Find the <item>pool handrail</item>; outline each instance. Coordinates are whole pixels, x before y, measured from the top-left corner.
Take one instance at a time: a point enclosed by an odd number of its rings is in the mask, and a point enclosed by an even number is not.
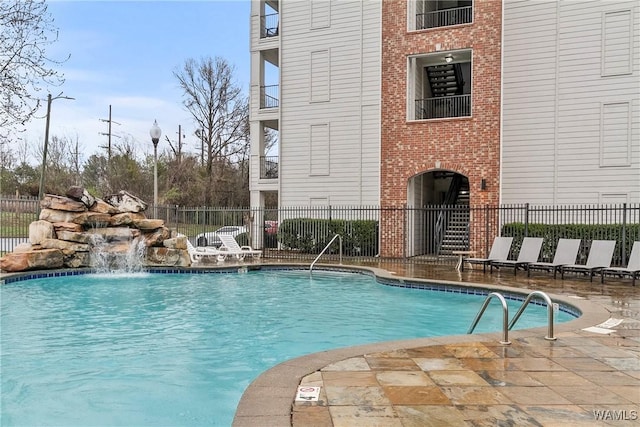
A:
[[[498,292],[493,292],[489,293],[468,331],[467,334],[471,334],[485,311],[492,297],[497,297],[501,302],[503,309],[503,340],[499,343],[506,345],[510,344],[508,337],[508,331],[511,330],[526,308],[531,300],[536,296],[540,297],[546,302],[548,317],[548,328],[547,335],[544,339],[552,341],[557,339],[554,335],[554,309],[557,304],[554,304],[549,296],[545,293],[541,291],[532,291],[525,299],[512,319],[510,323],[507,324],[508,320],[508,309],[506,301],[502,294]]]
[[[314,260],[311,264],[309,270],[311,274],[312,271],[314,266],[319,259],[335,240],[337,238],[339,238],[339,264],[342,265],[342,239],[341,235],[337,234],[336,234],[320,253]]]
[[[553,341],[557,339],[554,335],[554,309],[555,305],[547,294],[541,291],[532,291],[527,297],[522,304],[517,312],[512,319],[508,327],[510,331],[526,308],[533,297],[537,296],[543,299],[547,305],[548,321],[548,327],[547,336],[545,336],[546,341],[547,340]]]
[[[508,340],[508,307],[505,299],[501,293],[496,292],[489,293],[471,325],[467,333],[467,334],[471,334],[477,325],[480,319],[484,313],[492,297],[496,297],[500,300],[503,310],[503,340],[499,342],[504,345],[508,345],[512,343]]]

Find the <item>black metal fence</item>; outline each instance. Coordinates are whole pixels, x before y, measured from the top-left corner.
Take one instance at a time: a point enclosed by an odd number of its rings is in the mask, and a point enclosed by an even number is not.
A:
[[[279,32],[279,13],[274,13],[272,14],[268,14],[261,17],[261,38],[265,38],[278,36]]]
[[[464,6],[466,7],[451,8],[416,14],[416,29],[427,29],[447,26],[464,24],[472,22],[473,16],[472,6]]]
[[[0,197],[0,254],[12,251],[14,247],[20,243],[28,242],[29,230],[29,224],[38,219],[38,202],[37,197]]]
[[[261,100],[260,109],[277,108],[279,105],[279,85],[270,85],[268,86],[261,86],[260,91],[260,102]]]
[[[514,236],[511,258],[517,257],[522,238],[529,236],[544,238],[541,260],[551,262],[559,238],[578,238],[583,240],[578,262],[585,263],[591,240],[617,240],[613,265],[626,265],[634,241],[640,241],[640,203],[612,205],[546,206],[524,204],[495,206],[433,205],[419,208],[407,207],[347,206],[291,207],[272,209],[250,209],[168,206],[150,207],[146,213],[156,212],[168,228],[185,235],[196,245],[198,235],[213,232],[222,226],[242,226],[244,232],[236,237],[241,244],[247,244],[263,250],[263,257],[305,261],[314,259],[337,233],[341,236],[343,256],[352,260],[378,258],[389,260],[438,263],[453,262],[456,250],[474,250],[477,256],[486,256],[496,235]],[[21,199],[4,197],[0,199],[0,252],[8,252],[18,243],[28,240],[28,224],[37,219],[38,201],[34,199]],[[337,258],[341,249],[337,239],[326,251],[323,259]]]
[[[444,96],[415,100],[415,120],[431,119],[460,117],[466,117],[471,116],[471,95],[468,94],[464,95],[460,95]]]
[[[278,177],[279,156],[260,156],[260,179],[277,179]]]

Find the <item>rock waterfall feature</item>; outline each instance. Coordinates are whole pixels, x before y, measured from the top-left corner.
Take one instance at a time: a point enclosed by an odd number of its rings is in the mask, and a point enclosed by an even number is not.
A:
[[[71,187],[64,196],[47,194],[40,202],[41,210],[38,220],[29,225],[29,242],[15,246],[14,251],[0,258],[0,269],[7,272],[47,269],[88,267],[102,270],[117,270],[155,266],[171,266],[184,267],[190,265],[186,237],[173,235],[161,219],[148,219],[144,213],[148,204],[125,191],[99,199],[92,196],[82,187]]]

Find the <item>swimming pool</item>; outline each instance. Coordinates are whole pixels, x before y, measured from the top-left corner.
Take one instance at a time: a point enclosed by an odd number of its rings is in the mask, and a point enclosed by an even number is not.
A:
[[[484,299],[479,296],[380,285],[369,275],[321,272],[267,271],[239,274],[179,274],[89,275],[30,280],[0,285],[2,308],[1,328],[2,407],[2,426],[39,425],[140,425],[230,425],[238,402],[246,386],[264,370],[287,359],[330,348],[397,339],[465,333]],[[517,324],[519,328],[545,325],[547,309],[532,305]],[[501,309],[488,310],[475,331],[482,332],[498,329],[501,324]],[[557,322],[574,319],[570,314],[559,312]],[[509,308],[514,312],[519,304],[514,302]]]

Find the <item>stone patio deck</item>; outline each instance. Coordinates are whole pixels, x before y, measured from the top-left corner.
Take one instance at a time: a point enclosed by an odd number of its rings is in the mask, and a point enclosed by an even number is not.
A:
[[[546,328],[510,332],[511,345],[500,345],[501,334],[486,334],[431,338],[375,344],[317,353],[285,362],[265,372],[250,385],[238,406],[233,426],[328,426],[547,426],[640,425],[640,292],[629,280],[608,278],[604,285],[581,276],[570,276],[566,280],[554,279],[549,274],[533,273],[531,279],[521,272],[514,278],[512,271],[485,273],[480,270],[455,271],[452,266],[387,263],[376,263],[373,267],[386,270],[403,277],[444,280],[520,289],[526,291],[539,290],[561,297],[584,309],[581,318],[566,324],[556,325],[556,341],[544,340]],[[318,402],[294,402],[298,385],[321,386]],[[604,327],[596,332],[584,329],[598,324]]]

